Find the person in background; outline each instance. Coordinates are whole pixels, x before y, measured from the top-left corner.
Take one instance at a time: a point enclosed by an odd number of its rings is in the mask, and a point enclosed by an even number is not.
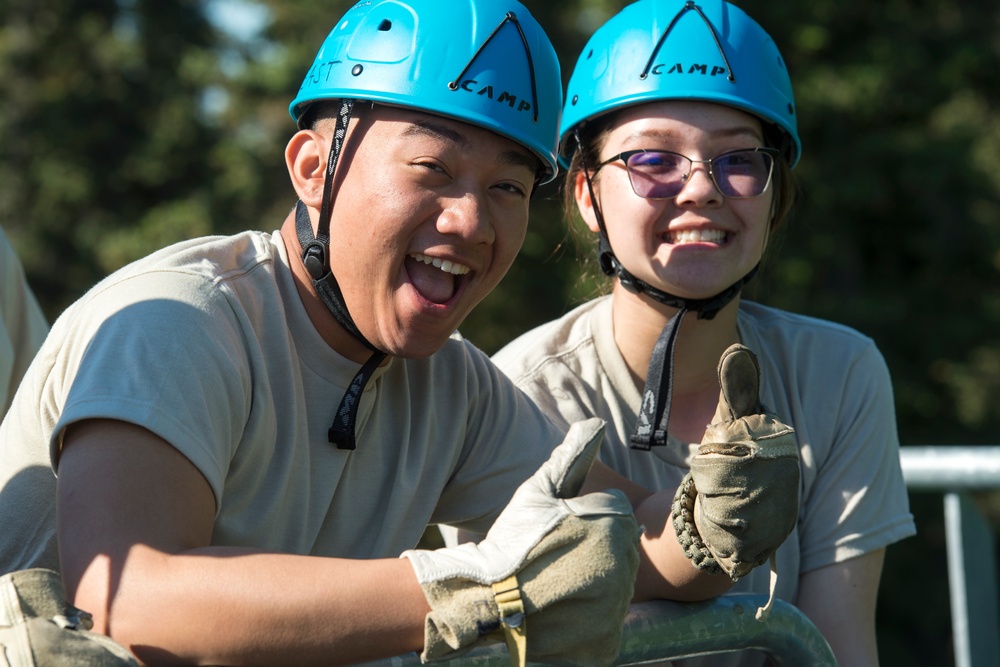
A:
[[[349,664],[417,651],[428,661],[456,656],[493,637],[506,638],[515,656],[550,663],[602,665],[613,662],[639,561],[639,529],[627,498],[617,490],[579,494],[599,445],[604,423],[596,419],[558,429],[475,347],[453,334],[471,309],[499,283],[523,243],[534,188],[554,178],[561,94],[560,68],[553,47],[530,13],[515,0],[379,0],[355,4],[332,29],[289,109],[298,126],[284,154],[297,202],[277,230],[188,240],[158,251],[103,279],[57,319],[0,428],[0,571],[19,575],[4,584],[57,588],[43,572],[58,570],[70,602],[93,615],[93,630],[115,639],[144,664],[282,665]],[[428,523],[450,522],[489,534],[482,544],[434,550],[416,548]]]
[[[820,629],[842,665],[862,666],[878,664],[875,624],[876,599],[886,546],[915,533],[900,467],[892,388],[884,359],[871,339],[847,327],[742,300],[741,290],[757,271],[772,237],[788,217],[795,190],[791,170],[801,157],[796,108],[786,64],[770,36],[741,9],[722,0],[639,0],[605,22],[584,47],[569,82],[561,125],[561,157],[569,167],[565,182],[566,208],[576,210],[597,246],[600,269],[611,278],[611,292],[519,337],[495,355],[493,360],[553,419],[565,425],[596,415],[609,423],[599,460],[649,491],[680,489],[678,500],[690,499],[690,477],[712,453],[705,425],[718,423],[719,361],[733,345],[744,346],[760,403],[793,427],[800,471],[795,491],[777,506],[793,507],[791,534],[776,551],[777,596],[798,606]],[[697,567],[716,571],[725,564],[690,541],[683,517],[677,517],[677,534]],[[755,568],[729,589],[736,592],[768,592],[768,568]],[[760,665],[760,654],[732,655],[691,664]],[[739,526],[747,535],[772,529],[765,514]],[[730,486],[729,492],[751,496],[752,487]]]
[[[21,380],[48,332],[48,324],[26,279],[22,265],[2,228],[0,228],[0,420],[8,410]]]

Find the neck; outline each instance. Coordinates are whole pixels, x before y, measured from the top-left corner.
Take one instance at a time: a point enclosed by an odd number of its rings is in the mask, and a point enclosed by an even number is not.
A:
[[[674,355],[674,396],[710,391],[717,396],[718,384],[716,367],[724,350],[739,339],[736,327],[739,297],[727,304],[712,320],[698,319],[696,313],[690,311],[683,317]],[[653,348],[663,328],[678,309],[661,304],[645,295],[629,292],[616,281],[613,293],[613,318],[616,343],[638,386],[644,385]]]
[[[295,226],[295,214],[294,209],[285,220],[281,228],[281,236],[286,248],[289,262],[295,284],[300,298],[311,322],[324,341],[337,353],[358,363],[364,363],[371,356],[372,352],[340,325],[321,300],[315,289],[311,278],[302,261],[302,249],[297,237]]]

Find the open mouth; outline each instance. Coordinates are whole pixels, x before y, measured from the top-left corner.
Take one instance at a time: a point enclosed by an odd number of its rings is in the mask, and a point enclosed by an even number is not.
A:
[[[450,261],[424,255],[420,253],[411,253],[406,260],[406,268],[410,279],[415,289],[423,298],[432,303],[439,304],[445,304],[455,296],[461,283],[461,278],[471,272],[470,267]]]
[[[669,231],[663,234],[663,240],[668,243],[675,245],[679,245],[699,243],[709,243],[718,245],[722,245],[727,241],[728,235],[725,231],[716,229],[706,229],[702,230],[688,229],[689,230]]]

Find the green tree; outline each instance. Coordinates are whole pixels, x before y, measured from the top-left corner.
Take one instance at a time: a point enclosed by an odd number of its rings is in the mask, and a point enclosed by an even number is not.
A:
[[[0,5],[0,165],[0,218],[17,242],[33,285],[50,318],[110,270],[160,244],[212,231],[212,173],[206,155],[217,138],[204,117],[201,102],[205,86],[217,77],[218,63],[212,48],[213,32],[195,1],[8,0]]]

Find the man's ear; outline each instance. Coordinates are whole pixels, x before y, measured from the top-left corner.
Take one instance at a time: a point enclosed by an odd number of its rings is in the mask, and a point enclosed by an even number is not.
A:
[[[322,202],[323,188],[329,147],[326,139],[320,134],[311,130],[299,130],[289,141],[285,150],[285,160],[292,184],[299,197],[307,206],[319,208]]]
[[[590,230],[595,233],[601,232],[598,224],[595,212],[593,199],[591,195],[591,190],[587,183],[585,171],[581,170],[576,173],[574,181],[574,197],[579,211],[585,223]]]

